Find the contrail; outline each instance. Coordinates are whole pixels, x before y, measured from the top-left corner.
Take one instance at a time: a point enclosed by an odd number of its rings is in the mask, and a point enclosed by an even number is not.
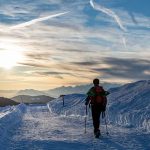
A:
[[[27,22],[16,25],[9,28],[10,29],[17,29],[32,25],[38,22],[44,21],[49,19],[63,15],[69,13],[67,12],[62,12],[64,13],[59,13],[51,15],[48,16],[35,19],[32,20]]]
[[[123,26],[121,21],[119,17],[118,17],[116,13],[111,10],[100,5],[94,5],[93,0],[90,0],[90,4],[94,9],[102,12],[112,17],[112,19],[113,17],[115,21],[116,21],[122,31],[123,30],[125,32],[128,30]],[[123,36],[122,41],[123,43],[125,48],[127,48],[126,40]]]
[[[125,49],[127,49],[127,45],[126,38],[122,37],[122,41],[124,45]]]
[[[93,0],[90,0],[90,4],[94,9],[102,12],[114,18],[114,19],[122,30],[125,31],[126,31],[126,28],[123,26],[121,21],[119,17],[118,17],[116,13],[111,10],[100,5],[94,5]]]

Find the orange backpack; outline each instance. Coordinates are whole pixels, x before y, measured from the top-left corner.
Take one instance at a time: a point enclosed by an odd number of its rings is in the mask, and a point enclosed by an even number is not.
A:
[[[94,93],[94,96],[91,96],[91,104],[97,104],[102,105],[106,105],[107,101],[105,94],[105,90],[102,88],[104,87],[98,86],[94,87],[92,89]]]

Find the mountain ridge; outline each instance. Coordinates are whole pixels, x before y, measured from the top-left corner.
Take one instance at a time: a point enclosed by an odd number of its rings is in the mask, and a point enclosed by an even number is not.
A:
[[[43,95],[35,96],[23,95],[19,95],[14,97],[11,99],[19,103],[32,104],[45,104],[54,99],[54,98],[49,96]]]
[[[68,86],[62,86],[55,88],[47,90],[41,90],[31,89],[15,90],[0,90],[0,95],[6,97],[11,98],[18,95],[22,95],[37,96],[42,95],[51,96],[56,98],[60,96],[60,95],[77,93],[84,94],[94,85],[92,84],[86,84],[82,85]],[[123,85],[118,83],[113,83],[103,82],[102,84],[106,90],[107,89],[114,87],[117,87],[121,85]]]
[[[4,97],[0,97],[0,107],[4,107],[10,105],[10,106],[19,104],[19,103],[14,101],[11,99],[6,98]]]

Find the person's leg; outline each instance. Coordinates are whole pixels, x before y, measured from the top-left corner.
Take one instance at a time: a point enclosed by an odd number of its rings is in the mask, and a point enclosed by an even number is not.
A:
[[[94,133],[101,131],[99,130],[100,120],[100,112],[101,112],[96,105],[92,105],[91,110],[92,108],[92,116],[94,129]]]
[[[96,118],[97,121],[97,132],[99,136],[100,134],[100,120],[101,110],[99,106],[98,105],[96,109],[97,113],[97,117],[96,115],[97,119]]]

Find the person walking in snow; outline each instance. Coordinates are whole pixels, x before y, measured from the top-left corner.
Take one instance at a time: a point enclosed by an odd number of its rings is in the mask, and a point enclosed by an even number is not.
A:
[[[87,98],[85,100],[85,105],[87,106],[89,104],[91,105],[92,119],[93,120],[94,132],[95,137],[98,138],[100,135],[100,127],[99,129],[100,124],[100,120],[101,112],[103,115],[106,109],[107,100],[106,96],[110,93],[106,91],[105,91],[102,86],[99,85],[99,79],[94,79],[93,82],[94,86],[89,90],[87,94]]]

